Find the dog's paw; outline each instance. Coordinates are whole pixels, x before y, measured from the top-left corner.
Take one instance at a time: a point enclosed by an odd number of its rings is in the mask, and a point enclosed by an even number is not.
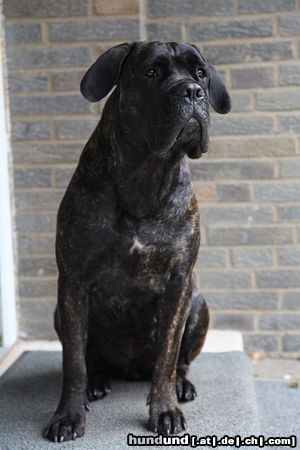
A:
[[[197,396],[196,388],[195,387],[190,381],[185,378],[178,378],[176,385],[176,388],[177,398],[179,402],[186,402],[194,400]]]
[[[176,407],[177,408],[160,413],[154,417],[150,417],[148,423],[148,429],[153,432],[165,435],[176,434],[186,429],[186,422],[183,414],[180,409]]]
[[[43,433],[43,437],[51,441],[60,443],[67,441],[74,440],[84,435],[85,427],[85,415],[73,413],[65,412],[67,413],[55,413],[53,417]]]
[[[88,381],[87,392],[87,397],[89,401],[93,401],[104,398],[106,396],[111,392],[111,384],[109,380],[97,379],[91,379]]]

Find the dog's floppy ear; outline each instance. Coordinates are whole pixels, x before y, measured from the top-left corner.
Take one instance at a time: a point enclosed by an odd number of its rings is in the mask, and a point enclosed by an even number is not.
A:
[[[207,63],[207,73],[209,77],[209,87],[208,85],[209,93],[209,100],[211,105],[215,111],[221,114],[225,114],[229,112],[231,108],[231,100],[226,88],[216,70],[211,64]]]
[[[103,53],[88,70],[85,74],[81,82],[80,87],[82,95],[90,101],[95,102],[99,101],[106,96],[117,82],[121,70],[122,64],[129,53],[131,45],[127,43],[123,43],[108,50]]]

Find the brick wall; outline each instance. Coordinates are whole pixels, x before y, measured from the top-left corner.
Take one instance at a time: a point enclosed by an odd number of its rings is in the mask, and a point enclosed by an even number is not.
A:
[[[202,213],[202,248],[197,265],[197,277],[213,312],[212,327],[241,329],[248,350],[263,350],[271,355],[300,356],[300,141],[300,8],[296,0],[126,0],[6,0],[4,4],[6,52],[10,110],[17,251],[19,298],[19,334],[21,338],[56,338],[52,328],[52,315],[56,293],[56,270],[54,257],[55,218],[58,205],[72,173],[84,144],[97,122],[101,106],[88,103],[79,94],[79,82],[86,68],[105,49],[120,42],[140,39],[183,40],[197,43],[211,62],[215,64],[224,78],[233,98],[233,112],[226,117],[213,115],[210,150],[206,158],[191,163],[194,182]]]

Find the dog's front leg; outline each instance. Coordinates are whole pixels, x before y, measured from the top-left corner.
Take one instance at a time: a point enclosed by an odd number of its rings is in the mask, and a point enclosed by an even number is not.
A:
[[[191,303],[192,285],[191,278],[176,274],[171,277],[164,296],[159,303],[158,310],[157,358],[153,374],[152,385],[149,398],[150,410],[150,416],[148,424],[150,430],[163,434],[178,433],[186,428],[186,423],[183,415],[178,406],[176,390],[176,370],[179,351],[185,323],[187,319]]]
[[[88,299],[85,290],[76,283],[60,278],[58,284],[58,298],[56,327],[63,347],[63,384],[61,398],[58,407],[47,428],[44,433],[44,437],[56,442],[63,442],[84,435],[86,408],[87,408],[86,393],[86,369],[85,358],[87,339],[88,303]]]

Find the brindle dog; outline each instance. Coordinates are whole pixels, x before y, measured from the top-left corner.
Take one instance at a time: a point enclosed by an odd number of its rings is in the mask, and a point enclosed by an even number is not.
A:
[[[193,283],[192,272],[197,256],[200,239],[197,201],[192,189],[186,155],[191,158],[199,158],[208,148],[209,102],[215,111],[224,114],[230,110],[230,98],[219,76],[194,45],[169,42],[136,42],[122,44],[105,52],[88,70],[81,83],[82,94],[93,103],[100,100],[116,86],[106,104],[100,121],[84,149],[77,168],[61,203],[58,214],[56,253],[59,272],[58,287],[58,302],[55,314],[55,327],[63,346],[63,387],[60,403],[45,432],[45,438],[61,442],[84,435],[87,402],[104,397],[110,390],[110,379],[117,377],[136,380],[152,378],[149,402],[150,415],[148,426],[151,431],[165,434],[181,432],[187,425],[177,403],[193,400],[196,395],[195,387],[186,377],[190,363],[201,350],[208,327],[209,317],[207,305]]]

